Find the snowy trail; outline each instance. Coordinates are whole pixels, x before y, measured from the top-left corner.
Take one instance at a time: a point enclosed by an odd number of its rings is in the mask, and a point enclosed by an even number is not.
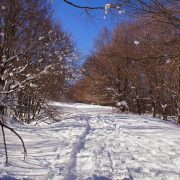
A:
[[[89,120],[87,118],[86,120],[86,126],[84,131],[80,137],[78,139],[73,146],[70,157],[70,162],[68,167],[67,168],[67,174],[66,179],[68,180],[72,180],[77,179],[76,173],[77,174],[76,170],[77,158],[77,154],[81,152],[80,151],[84,148],[85,143],[85,139],[86,137],[89,133],[91,128],[89,124]]]
[[[30,125],[24,126],[17,124],[12,125],[22,136],[27,147],[28,153],[28,157],[25,162],[23,161],[22,148],[19,141],[11,133],[7,131],[9,163],[6,167],[4,164],[5,159],[2,140],[0,138],[0,179],[15,179],[59,180],[63,179],[72,180],[78,179],[79,180],[128,180],[151,180],[149,179],[158,180],[180,180],[180,128],[173,124],[146,116],[142,116],[127,114],[113,114],[111,107],[106,107],[78,104],[70,104],[54,103],[53,105],[57,107],[61,111],[69,115],[64,117],[61,121],[51,125],[37,126]]]
[[[180,162],[177,158],[180,154],[177,150],[179,148],[180,136],[174,137],[176,141],[172,143],[172,137],[165,137],[168,135],[167,131],[170,133],[176,133],[176,130],[172,128],[167,130],[161,126],[165,126],[155,122],[153,123],[145,129],[144,125],[141,121],[141,125],[133,116],[133,123],[137,124],[138,123],[137,127],[131,124],[130,123],[130,118],[128,118],[129,126],[123,127],[123,124],[128,124],[119,117],[115,118],[120,120],[114,124],[113,120],[109,122],[109,117],[103,117],[101,121],[97,120],[92,120],[91,123],[92,130],[94,128],[94,134],[89,134],[89,138],[86,142],[86,150],[78,157],[79,163],[79,173],[82,171],[87,171],[87,168],[82,164],[88,161],[86,157],[95,157],[89,170],[89,172],[95,173],[94,177],[103,177],[107,177],[111,179],[169,179],[170,176],[173,179],[180,179],[180,171],[178,168]],[[82,177],[87,179],[87,176]],[[105,126],[102,128],[103,124]],[[147,123],[146,121],[143,123]],[[156,126],[153,124],[157,124]],[[84,154],[86,155],[84,158]]]

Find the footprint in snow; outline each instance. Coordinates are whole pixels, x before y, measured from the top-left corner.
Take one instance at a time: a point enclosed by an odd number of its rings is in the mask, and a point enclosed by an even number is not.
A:
[[[60,159],[60,154],[59,154],[55,157],[58,159]]]
[[[93,176],[93,180],[109,180],[111,179],[105,176],[95,176],[97,175]],[[86,180],[91,180],[89,178]]]
[[[54,152],[58,151],[58,147],[56,147],[53,149],[53,153]]]

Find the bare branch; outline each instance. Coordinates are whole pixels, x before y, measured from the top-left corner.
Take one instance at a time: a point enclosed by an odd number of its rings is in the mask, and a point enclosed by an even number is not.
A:
[[[7,148],[5,134],[3,125],[1,125],[1,128],[3,136],[3,140],[5,152],[6,158],[6,163],[8,163],[8,159]]]
[[[25,161],[25,157],[27,156],[27,150],[26,150],[24,142],[20,135],[12,128],[11,128],[3,123],[4,122],[0,121],[0,124],[2,128],[2,132],[4,132],[4,128],[3,130],[4,127],[8,129],[16,135],[21,141],[24,151],[24,159]],[[6,157],[7,156],[7,148],[5,144],[6,153]],[[4,139],[5,139],[5,135],[3,134]],[[9,160],[6,158],[6,162]]]
[[[104,9],[104,7],[95,7],[85,6],[77,5],[67,0],[64,0],[64,2],[74,7],[82,9],[96,10]]]

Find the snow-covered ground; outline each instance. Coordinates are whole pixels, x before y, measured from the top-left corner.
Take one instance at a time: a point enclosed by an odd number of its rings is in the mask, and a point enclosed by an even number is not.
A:
[[[25,161],[23,161],[23,150],[21,146],[21,142],[10,132],[6,130],[8,143],[9,164],[5,166],[5,157],[2,140],[2,134],[0,130],[0,179],[21,179],[26,180],[33,179],[43,179],[41,180],[55,179],[59,180],[63,179],[72,180],[76,179],[81,180],[106,180],[110,179],[117,180],[150,180],[180,180],[180,128],[176,125],[146,116],[142,116],[126,114],[112,114],[112,107],[104,107],[91,105],[77,104],[52,103],[59,111],[65,113],[61,121],[50,125],[37,126],[31,125],[22,125],[15,123],[11,125],[23,138],[28,152],[28,155]]]

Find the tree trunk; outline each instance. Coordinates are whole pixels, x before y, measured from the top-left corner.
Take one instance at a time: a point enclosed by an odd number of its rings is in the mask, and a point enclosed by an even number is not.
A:
[[[163,120],[166,120],[167,122],[167,118],[166,111],[165,109],[162,110]]]
[[[178,108],[177,121],[177,125],[180,125],[180,66],[179,64],[178,71],[178,102],[177,103],[178,107],[176,108]]]
[[[140,99],[136,99],[137,105],[138,114],[141,115],[141,110]]]
[[[152,104],[152,108],[153,118],[156,118],[156,104],[153,100]]]

